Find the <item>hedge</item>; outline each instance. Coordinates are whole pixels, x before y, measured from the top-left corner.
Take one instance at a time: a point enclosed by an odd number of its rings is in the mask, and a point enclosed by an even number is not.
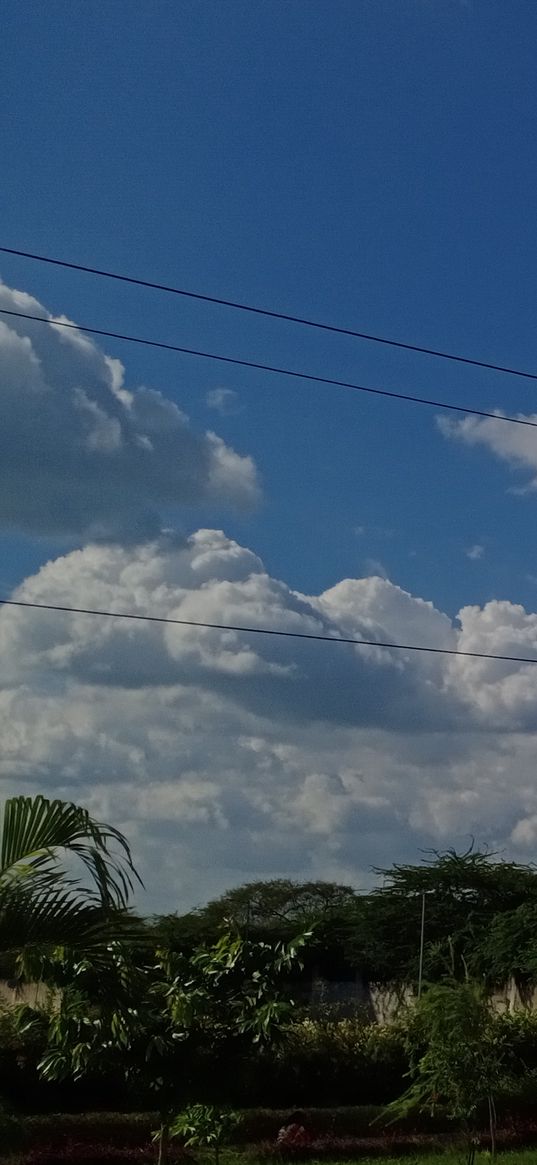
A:
[[[364,1106],[359,1108],[320,1109],[304,1111],[305,1122],[314,1136],[308,1148],[283,1151],[276,1146],[276,1134],[282,1124],[289,1121],[289,1110],[253,1110],[245,1113],[240,1139],[235,1137],[234,1146],[245,1150],[249,1158],[275,1163],[326,1160],[351,1160],[362,1157],[416,1155],[424,1152],[444,1149],[459,1142],[457,1132],[449,1121],[419,1119],[412,1128],[411,1122],[387,1129],[379,1125],[371,1126],[372,1119],[379,1115],[379,1109]],[[25,1165],[60,1165],[71,1162],[81,1165],[133,1165],[154,1159],[155,1150],[150,1141],[150,1131],[157,1123],[156,1114],[57,1114],[53,1116],[28,1118],[24,1123],[26,1136]],[[515,1148],[537,1143],[537,1121],[526,1120],[519,1122],[504,1122],[498,1130],[498,1148]],[[195,1165],[196,1157],[175,1142],[171,1159],[179,1165]],[[484,1149],[489,1148],[485,1120],[479,1142]],[[0,1151],[8,1152],[8,1146],[2,1144]]]
[[[24,1124],[30,1144],[35,1145],[45,1142],[53,1142],[61,1145],[67,1142],[88,1143],[105,1142],[126,1147],[135,1147],[148,1141],[152,1132],[159,1124],[158,1115],[154,1113],[82,1113],[78,1114],[52,1114],[24,1118]],[[387,1132],[379,1120],[384,1110],[379,1106],[348,1107],[303,1109],[305,1124],[315,1139],[330,1138],[383,1138]],[[243,1145],[275,1143],[278,1130],[289,1121],[292,1109],[279,1109],[256,1108],[241,1111],[242,1120],[234,1135],[234,1144]],[[440,1115],[434,1118],[425,1116],[400,1122],[397,1129],[410,1134],[424,1134],[447,1133],[453,1130],[453,1124]]]
[[[242,1108],[259,1109],[325,1108],[358,1105],[385,1105],[402,1093],[408,1084],[403,1024],[375,1025],[357,1017],[346,1019],[303,1019],[292,1026],[281,1046],[267,1053],[257,1052],[240,1057],[211,1056],[210,1060],[198,1060],[189,1065],[189,1089],[178,1089],[177,1107],[191,1101]],[[120,1078],[103,1075],[77,1082],[48,1083],[39,1078],[36,1066],[42,1049],[21,1045],[5,1023],[3,1032],[0,1024],[0,1094],[11,1108],[35,1113],[57,1111],[69,1112],[114,1110],[125,1111],[149,1108],[154,1101],[150,1091],[145,1095],[137,1088],[128,1090]],[[521,1013],[497,1018],[500,1027],[507,1027],[510,1047],[521,1071],[520,1092],[525,1090],[532,1105],[537,1099],[537,1014]],[[178,1085],[186,1078],[178,1065]]]

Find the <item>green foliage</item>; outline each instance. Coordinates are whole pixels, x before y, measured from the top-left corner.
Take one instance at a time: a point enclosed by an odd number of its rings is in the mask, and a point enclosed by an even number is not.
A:
[[[94,947],[102,944],[118,925],[137,876],[128,844],[122,834],[112,827],[95,821],[85,809],[68,802],[48,800],[42,796],[30,797],[13,797],[5,803],[0,824],[0,951],[16,953],[20,969],[29,977],[39,977],[44,970],[43,955],[61,944]],[[70,870],[74,859],[82,872],[80,877]]]
[[[273,1059],[272,1073],[273,1084],[268,1071],[265,1078],[265,1087],[269,1096],[279,1095],[302,1104],[349,1103],[356,1099],[369,1102],[384,1102],[394,1097],[401,1089],[408,1063],[404,1045],[404,1029],[399,1025],[384,1026],[372,1023],[359,1016],[333,1020],[328,1018],[306,1019],[292,1025],[286,1033],[284,1042]]]
[[[90,876],[90,891],[100,902],[120,907],[126,906],[136,873],[128,844],[122,834],[112,827],[95,821],[86,810],[71,803],[58,800],[51,801],[39,795],[32,798],[20,796],[9,799],[4,806],[1,826],[0,867],[3,889],[22,882],[30,876],[33,888],[54,886],[57,880],[59,850],[78,857]],[[70,886],[80,886],[71,876],[65,883]]]
[[[5,1005],[0,1007],[0,1051],[3,1055],[7,1052],[13,1052],[20,1062],[33,1061],[42,1054],[47,1042],[49,1027],[54,1010],[54,997],[51,992],[47,999],[33,1007],[26,1004]]]
[[[488,1105],[492,1150],[494,1150],[494,1132],[496,1123],[495,1098],[501,1089],[506,1087],[511,1077],[507,1062],[507,1050],[505,1032],[493,1014],[483,990],[471,982],[432,985],[416,1004],[408,1025],[406,1040],[410,1061],[411,1084],[402,1097],[388,1106],[387,1113],[394,1121],[416,1109],[434,1111],[439,1106],[443,1107],[448,1117],[469,1129],[484,1102]]]
[[[493,985],[505,983],[512,976],[521,984],[537,980],[537,901],[527,901],[515,909],[495,914],[489,925],[484,931],[474,952],[470,956],[470,964],[474,973],[481,973],[488,983]]]
[[[186,1147],[200,1147],[213,1149],[215,1165],[219,1163],[219,1152],[222,1146],[230,1140],[233,1133],[237,1128],[241,1119],[240,1114],[231,1110],[221,1110],[214,1106],[199,1104],[189,1106],[172,1120],[169,1131],[170,1138],[181,1137]]]
[[[537,871],[532,867],[497,860],[496,854],[472,848],[463,853],[454,851],[434,852],[418,865],[396,865],[375,872],[383,877],[383,885],[366,895],[357,896],[346,912],[345,954],[349,963],[360,970],[364,978],[379,983],[415,983],[418,973],[421,915],[424,894],[426,909],[424,968],[426,978],[435,982],[448,975],[463,981],[468,970],[491,981],[501,971],[500,978],[517,970],[518,932],[507,943],[509,955],[493,968],[495,949],[490,940],[491,924],[512,912],[525,908],[530,918],[532,904],[537,908]]]
[[[66,1107],[104,1104],[156,1104],[153,1074],[171,1078],[170,1108],[190,1098],[220,1105],[255,1104],[300,1105],[353,1103],[355,1099],[373,1103],[386,1103],[401,1091],[408,1063],[404,1047],[404,1033],[401,1025],[379,1026],[359,1018],[293,1021],[288,1009],[274,1039],[255,1043],[249,1034],[231,1036],[224,1031],[209,1041],[209,1030],[199,1040],[194,1036],[172,1042],[167,1056],[161,1042],[159,1057],[147,1039],[147,1026],[141,1030],[139,1043],[133,1046],[133,1066],[128,1072],[118,1066],[118,1054],[111,1049],[104,1050],[96,1065],[94,1053],[88,1055],[86,1071],[73,1083],[68,1060],[61,1071],[62,1083],[55,1083],[58,1064],[45,1082],[38,1082],[36,1070],[38,1061],[46,1059],[49,1016],[26,1006],[18,1010],[19,1028],[13,1014],[9,1026],[9,1051],[0,1052],[0,1087],[8,1085],[10,1096],[26,1103],[26,1088],[34,1095],[39,1087],[39,1105],[62,1104],[62,1088]],[[135,1066],[147,1049],[149,1062]],[[87,1015],[99,1020],[98,1006]],[[74,1033],[77,1040],[81,1030],[77,1019]],[[154,1023],[153,1036],[159,1034]]]
[[[377,894],[392,893],[401,896],[421,895],[424,891],[437,893],[454,903],[462,903],[468,908],[476,907],[491,914],[520,905],[530,897],[537,901],[537,880],[535,867],[517,863],[495,860],[497,855],[486,850],[476,850],[473,845],[467,851],[460,853],[452,849],[443,852],[431,851],[429,857],[418,865],[394,864],[390,869],[380,868],[375,871],[386,879],[385,886]]]
[[[159,1057],[147,1039],[147,1028],[142,1028],[127,1086],[123,1082],[126,1072],[118,1067],[118,1053],[106,1049],[95,1066],[95,1082],[91,1074],[92,1055],[88,1062],[88,1071],[75,1086],[67,1072],[64,1085],[42,1084],[18,1066],[21,1060],[31,1069],[45,1053],[48,1015],[37,1013],[36,1024],[19,1033],[11,1011],[4,1021],[0,1012],[0,1047],[4,1030],[6,1048],[0,1056],[0,1085],[14,1100],[40,1088],[40,1105],[62,1104],[62,1086],[67,1107],[104,1104],[155,1105],[156,1093],[152,1081],[161,1060],[165,1062],[163,1076],[171,1080],[170,1108],[192,1099],[221,1106],[264,1103],[277,1106],[302,1106],[361,1103],[387,1104],[402,1093],[409,1068],[407,1041],[407,1019],[402,1015],[397,1024],[377,1025],[359,1014],[341,1019],[329,1011],[323,1017],[293,1020],[294,1011],[288,1013],[276,1043],[254,1043],[248,1033],[232,1036],[221,1030],[213,1039],[208,1038],[212,1021],[199,1039],[193,1034],[169,1046],[169,1059],[162,1043]],[[523,1089],[535,1102],[537,1062],[537,1014],[528,1012],[493,1016],[496,1034],[505,1049],[506,1065],[512,1073],[511,1092],[515,1104]],[[147,1047],[150,1054],[149,1062],[136,1069],[135,1065]],[[32,1009],[22,1008],[21,1018],[35,1015]]]
[[[83,1078],[94,1069],[119,1073],[131,1083],[153,1091],[161,1117],[160,1153],[163,1160],[169,1134],[170,1115],[192,1090],[192,1065],[201,1056],[208,1061],[229,1046],[266,1045],[273,1041],[290,1015],[290,1003],[281,995],[281,981],[296,960],[307,936],[271,947],[264,943],[247,942],[230,933],[223,935],[213,947],[199,949],[190,958],[167,952],[158,952],[154,963],[139,965],[120,943],[109,951],[108,975],[103,979],[88,959],[69,962],[60,1001],[50,1018],[48,1048],[39,1066],[46,1079]],[[31,1031],[35,1018],[27,1013],[22,1020],[26,1031]]]
[[[298,927],[305,927],[322,916],[336,912],[354,902],[356,895],[352,887],[322,881],[299,883],[286,879],[248,883],[226,893],[203,908],[199,913],[205,919],[220,924],[232,922],[242,930],[249,927],[270,929],[276,926],[290,926],[294,932]]]
[[[330,974],[341,967],[344,978],[349,970],[345,950],[349,926],[357,899],[355,891],[346,886],[323,881],[298,883],[285,879],[276,879],[271,881],[249,883],[231,890],[202,908],[182,916],[170,915],[159,917],[153,921],[154,932],[160,944],[168,949],[188,953],[201,944],[215,942],[222,931],[233,927],[245,937],[273,944],[279,941],[289,941],[297,931],[312,928],[314,933],[304,954],[305,975],[310,977],[314,966],[317,972]],[[296,965],[292,973],[296,979],[298,970]]]
[[[350,887],[326,882],[297,883],[284,879],[251,883],[235,888],[200,909],[183,916],[170,915],[155,921],[155,931],[167,947],[188,953],[202,942],[213,942],[226,924],[231,923],[245,934],[272,942],[289,938],[299,926],[312,926],[314,932],[305,957],[306,974],[320,973],[330,979],[351,979],[355,970],[367,981],[379,983],[411,983],[417,980],[423,893],[426,897],[424,972],[429,981],[439,981],[447,974],[462,981],[468,971],[490,983],[504,981],[511,974],[525,980],[537,977],[537,872],[534,867],[498,860],[495,854],[472,847],[462,854],[452,850],[430,854],[419,864],[400,865],[378,871],[385,883],[367,894],[359,894]]]
[[[360,1160],[364,1151],[372,1152],[375,1141],[375,1156],[390,1156],[407,1140],[407,1151],[413,1147],[410,1163],[418,1152],[422,1163],[422,1153],[432,1137],[453,1134],[453,1124],[438,1114],[433,1120],[427,1113],[401,1124],[397,1129],[384,1130],[372,1122],[379,1116],[379,1108],[356,1106],[344,1108],[304,1108],[304,1124],[314,1139],[311,1156],[316,1160],[322,1147],[322,1157],[337,1160],[344,1145],[346,1159]],[[143,1149],[150,1144],[150,1130],[155,1127],[158,1116],[154,1113],[95,1113],[87,1114],[60,1114],[28,1118],[25,1122],[29,1152],[24,1156],[24,1165],[34,1159],[34,1151],[49,1145],[49,1165],[78,1159],[67,1156],[66,1148],[70,1145],[89,1150],[92,1145],[113,1146],[117,1150],[130,1147],[132,1162],[149,1159],[151,1155],[142,1156]],[[256,1109],[242,1110],[240,1123],[233,1132],[232,1141],[246,1161],[264,1147],[271,1147],[274,1155],[277,1131],[289,1122],[292,1109]],[[498,1137],[499,1144],[509,1145],[535,1143],[536,1135],[533,1111],[528,1109],[529,1120],[517,1122],[517,1126],[505,1125],[503,1133]],[[225,1149],[225,1161],[230,1162],[230,1151]],[[113,1158],[103,1153],[102,1159],[107,1162]],[[80,1160],[88,1159],[81,1152]],[[457,1165],[461,1165],[460,1151]]]

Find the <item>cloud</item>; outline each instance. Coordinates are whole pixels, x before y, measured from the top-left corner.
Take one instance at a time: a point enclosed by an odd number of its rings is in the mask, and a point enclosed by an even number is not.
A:
[[[108,358],[96,344],[82,334],[9,316],[0,318],[0,393],[3,419],[0,434],[0,525],[30,534],[64,536],[80,539],[148,537],[158,533],[165,515],[208,501],[242,507],[254,505],[260,488],[252,458],[238,454],[214,434],[196,433],[176,403],[152,388],[125,386],[125,371],[119,360]],[[37,300],[0,283],[0,308],[53,318]]]
[[[385,566],[379,559],[368,557],[365,561],[364,566],[368,574],[379,577],[384,579],[388,579],[388,572]]]
[[[481,544],[476,543],[467,549],[465,553],[468,558],[473,561],[477,561],[483,558],[485,547]]]
[[[477,418],[469,416],[459,421],[454,421],[444,417],[439,417],[437,423],[442,433],[447,437],[473,447],[482,446],[516,469],[529,469],[532,474],[527,486],[515,492],[524,492],[537,489],[537,434],[532,428],[501,423],[490,418]],[[537,414],[519,414],[518,419],[537,423]]]
[[[514,827],[511,834],[511,840],[515,846],[525,848],[533,848],[537,839],[537,814],[531,814],[524,819],[519,820]]]
[[[274,876],[348,878],[363,886],[370,880],[369,866],[418,859],[420,847],[467,844],[469,835],[527,859],[537,837],[537,666],[179,626],[8,608],[0,610],[2,773],[3,793],[40,791],[79,800],[129,833],[148,888],[145,909],[186,907],[243,880]],[[268,574],[257,554],[215,530],[199,530],[186,540],[166,534],[143,544],[94,544],[52,560],[22,584],[16,595],[29,600],[171,616],[175,618],[537,657],[537,615],[507,601],[462,608],[455,624],[432,604],[379,577],[345,579],[320,595],[302,595]]]
[[[236,415],[240,410],[238,392],[224,387],[220,387],[209,391],[206,396],[206,402],[208,407],[218,412],[223,416]]]
[[[353,534],[358,537],[369,536],[375,539],[392,539],[397,533],[396,529],[376,526],[357,525],[353,527]]]

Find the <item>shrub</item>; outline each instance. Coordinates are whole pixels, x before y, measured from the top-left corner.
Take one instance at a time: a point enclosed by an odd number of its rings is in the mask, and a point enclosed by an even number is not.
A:
[[[428,1135],[398,1135],[357,1138],[351,1137],[325,1137],[316,1139],[307,1146],[293,1148],[279,1149],[271,1142],[256,1146],[256,1155],[269,1161],[325,1161],[354,1160],[361,1157],[378,1157],[383,1158],[421,1153],[426,1149],[430,1152],[445,1149],[448,1138]]]
[[[376,1123],[383,1110],[380,1106],[361,1106],[357,1107],[323,1108],[303,1109],[306,1126],[316,1141],[323,1138],[336,1139],[349,1138],[354,1139],[383,1137],[386,1131]],[[235,1144],[252,1144],[260,1142],[270,1142],[274,1145],[279,1128],[288,1123],[293,1110],[285,1109],[254,1109],[243,1111],[241,1123],[233,1138]],[[408,1133],[419,1130],[429,1133],[449,1131],[450,1124],[440,1113],[434,1117],[426,1116],[404,1122],[398,1127]]]
[[[152,1131],[158,1122],[157,1114],[94,1113],[90,1114],[59,1114],[27,1118],[26,1123],[30,1144],[36,1148],[46,1145],[62,1148],[70,1144],[112,1144],[125,1149],[136,1148],[149,1143]],[[372,1130],[372,1123],[382,1111],[378,1106],[305,1109],[306,1124],[315,1138],[331,1137],[346,1138],[371,1137],[373,1131],[384,1134],[378,1125]],[[233,1144],[243,1145],[269,1142],[274,1144],[281,1125],[288,1124],[292,1109],[261,1109],[242,1110],[240,1123],[233,1135]],[[444,1130],[450,1126],[440,1118],[421,1118],[419,1127],[426,1131]],[[419,1123],[408,1121],[404,1127],[411,1132]]]
[[[28,1118],[26,1122],[30,1152],[25,1157],[25,1165],[62,1165],[70,1161],[84,1165],[103,1165],[107,1161],[116,1165],[134,1165],[138,1162],[154,1160],[156,1156],[150,1133],[158,1121],[156,1114],[128,1114],[96,1113],[92,1114],[73,1114]],[[339,1157],[386,1155],[407,1151],[408,1147],[432,1147],[453,1138],[453,1125],[443,1114],[415,1116],[389,1129],[373,1121],[383,1111],[378,1107],[360,1107],[305,1109],[305,1123],[313,1138],[314,1158],[335,1160]],[[233,1135],[233,1144],[251,1149],[249,1156],[278,1157],[276,1138],[281,1126],[289,1123],[290,1110],[253,1109],[242,1111],[240,1125]],[[529,1103],[525,1117],[502,1118],[498,1133],[498,1146],[512,1147],[535,1144],[537,1140],[537,1122],[533,1116]],[[196,1159],[176,1142],[172,1142],[173,1160],[188,1165]],[[481,1127],[486,1131],[486,1114]]]
[[[499,1031],[503,1035],[506,1045],[509,1049],[515,1070],[518,1066],[519,1073],[525,1076],[527,1072],[537,1072],[537,1013],[525,1010],[512,1013],[508,1013],[498,1016],[497,1021]]]
[[[170,1138],[180,1138],[185,1147],[212,1149],[214,1156],[214,1165],[219,1165],[220,1151],[223,1145],[231,1140],[233,1132],[237,1129],[240,1123],[240,1116],[237,1112],[221,1110],[213,1106],[197,1104],[189,1106],[174,1118],[169,1130]],[[154,1140],[158,1140],[160,1134],[155,1134]]]
[[[112,1143],[67,1141],[61,1148],[51,1145],[41,1145],[31,1150],[25,1159],[25,1165],[62,1165],[71,1163],[81,1165],[144,1165],[155,1158],[155,1150],[151,1144],[127,1147],[116,1145]],[[186,1162],[191,1161],[188,1151],[180,1146],[169,1149],[168,1159],[171,1165],[177,1162]]]
[[[98,1143],[69,1141],[59,1148],[53,1145],[44,1145],[30,1151],[26,1159],[26,1165],[60,1165],[64,1162],[78,1162],[82,1165],[103,1165],[106,1161],[116,1165],[135,1165],[149,1160],[149,1151],[144,1147],[119,1147],[113,1144],[104,1144]]]
[[[384,1026],[365,1021],[359,1017],[338,1020],[306,1019],[292,1026],[269,1068],[265,1095],[290,1105],[341,1104],[375,1104],[384,1103],[396,1096],[402,1089],[408,1062],[404,1047],[404,1033],[401,1025]]]
[[[31,1143],[37,1148],[43,1144],[61,1146],[74,1143],[95,1145],[108,1143],[125,1148],[137,1148],[141,1145],[150,1143],[152,1131],[159,1119],[155,1113],[97,1113],[65,1113],[41,1115],[27,1118],[26,1125]]]
[[[189,1067],[190,1086],[184,1102],[193,1101],[220,1107],[251,1108],[257,1106],[292,1109],[329,1106],[386,1105],[404,1091],[409,1064],[405,1044],[405,1017],[393,1025],[376,1025],[360,1015],[342,1018],[328,1011],[326,1018],[305,1018],[293,1023],[277,1050],[252,1051],[240,1056],[224,1048],[211,1056],[194,1058]],[[79,1084],[68,1081],[55,1086],[38,1080],[32,1050],[11,1044],[13,1032],[0,1024],[0,1092],[16,1109],[46,1112],[54,1111],[75,1112],[114,1109],[125,1111],[152,1107],[155,1097],[139,1089],[127,1091],[118,1080],[102,1077]],[[505,1040],[519,1086],[499,1102],[499,1110],[515,1111],[518,1102],[526,1109],[537,1101],[537,1013],[523,1012],[497,1017],[498,1033]],[[6,1032],[9,1048],[1,1045]]]
[[[5,1153],[19,1149],[24,1142],[24,1129],[22,1124],[18,1117],[8,1111],[0,1102],[0,1152]]]

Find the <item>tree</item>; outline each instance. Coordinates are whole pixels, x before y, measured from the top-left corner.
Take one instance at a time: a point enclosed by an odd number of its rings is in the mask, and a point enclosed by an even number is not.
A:
[[[496,914],[482,934],[472,951],[468,961],[473,974],[482,976],[489,985],[503,984],[512,976],[521,987],[529,982],[535,982],[537,977],[537,902],[530,900],[512,910]]]
[[[230,926],[236,927],[242,934],[271,944],[289,941],[297,931],[312,928],[313,934],[304,954],[304,966],[299,971],[295,965],[291,979],[310,982],[312,977],[320,975],[329,979],[343,979],[352,977],[353,971],[346,956],[349,934],[353,927],[356,904],[359,900],[354,890],[349,886],[323,881],[299,883],[285,878],[248,883],[228,891],[202,908],[182,916],[168,915],[154,919],[154,932],[162,944],[173,950],[188,953],[204,942],[214,942],[221,933]]]
[[[468,1159],[470,1164],[475,1154],[474,1121],[484,1103],[488,1110],[492,1155],[495,1150],[496,1111],[494,1098],[509,1079],[503,1034],[481,987],[467,981],[431,985],[416,1004],[408,1027],[406,1043],[409,1055],[411,1084],[406,1093],[386,1108],[386,1114],[396,1120],[417,1109],[433,1111],[441,1106],[449,1118],[462,1124],[468,1140]]]
[[[378,868],[374,871],[385,879],[385,885],[374,891],[375,895],[387,894],[407,897],[429,893],[437,895],[453,907],[474,908],[489,915],[517,907],[530,897],[537,902],[537,872],[535,867],[496,859],[497,855],[492,851],[475,849],[473,844],[462,854],[453,849],[442,851],[429,851],[425,861],[417,865],[394,864],[391,868]]]
[[[61,945],[90,948],[108,941],[124,914],[134,882],[138,880],[127,841],[119,831],[92,818],[86,809],[60,800],[51,801],[39,795],[35,797],[14,797],[5,803],[0,824],[0,951],[17,957],[20,969],[36,977],[42,967],[43,956]]]
[[[389,869],[377,869],[376,873],[384,878],[384,885],[375,889],[362,904],[362,922],[351,940],[352,956],[356,962],[366,967],[369,977],[387,981],[411,982],[417,978],[420,940],[421,909],[424,895],[426,904],[424,966],[425,978],[439,980],[448,973],[463,981],[468,970],[480,974],[486,973],[486,963],[491,954],[487,939],[494,919],[530,903],[537,904],[537,872],[534,867],[497,860],[497,855],[484,850],[477,850],[472,846],[461,854],[452,849],[442,852],[433,851],[420,865],[396,864]]]
[[[290,1003],[283,998],[282,982],[297,959],[306,935],[289,944],[278,943],[274,948],[264,943],[245,941],[228,931],[211,947],[203,947],[189,957],[160,951],[151,965],[133,961],[131,952],[119,943],[113,947],[106,977],[101,976],[89,959],[70,961],[63,971],[64,984],[60,1004],[49,1020],[49,1046],[39,1068],[46,1079],[82,1078],[95,1068],[120,1073],[127,1082],[153,1093],[160,1114],[159,1161],[165,1161],[174,1112],[190,1098],[195,1081],[194,1064],[200,1057],[209,1063],[224,1048],[233,1047],[237,1052],[251,1044],[265,1045],[274,1040],[290,1014]],[[28,1008],[21,1010],[21,1025],[25,1031],[43,1020]]]
[[[409,984],[418,979],[422,908],[425,895],[424,977],[438,982],[448,974],[463,982],[467,972],[491,982],[508,976],[510,966],[519,979],[535,977],[537,962],[532,955],[533,941],[529,941],[521,952],[520,935],[525,921],[537,927],[537,870],[532,866],[498,860],[496,854],[472,847],[465,851],[429,852],[420,864],[399,864],[375,871],[385,883],[366,894],[358,894],[352,887],[329,882],[295,882],[285,879],[248,883],[231,890],[201,908],[182,916],[169,915],[154,921],[155,934],[170,948],[187,953],[204,941],[213,941],[228,922],[238,926],[243,932],[268,941],[286,940],[301,926],[314,926],[314,938],[307,948],[303,978],[319,974],[329,979],[346,979],[358,970],[364,979],[376,983]],[[493,929],[498,935],[498,944],[490,941]]]
[[[281,938],[286,931],[293,935],[297,927],[305,927],[322,917],[333,915],[354,901],[356,892],[349,886],[323,881],[299,883],[285,878],[247,883],[228,891],[195,913],[202,923],[214,930],[232,921],[241,931],[264,932],[278,932]]]

